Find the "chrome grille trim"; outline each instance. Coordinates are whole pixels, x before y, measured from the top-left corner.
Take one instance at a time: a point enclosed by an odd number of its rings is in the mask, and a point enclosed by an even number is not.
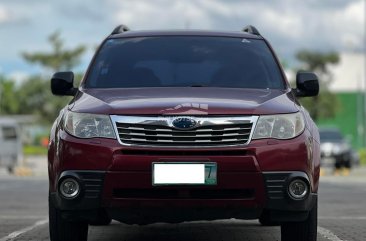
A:
[[[194,129],[186,130],[179,130],[173,127],[172,122],[178,116],[126,116],[110,115],[111,119],[120,144],[128,146],[176,147],[200,148],[205,147],[218,147],[231,146],[246,145],[250,143],[258,117],[258,116],[215,117],[203,116],[205,117],[191,116],[184,116],[195,120],[199,124]]]

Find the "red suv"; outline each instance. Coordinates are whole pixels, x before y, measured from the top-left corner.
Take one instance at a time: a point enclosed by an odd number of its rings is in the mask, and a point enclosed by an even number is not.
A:
[[[159,222],[175,223],[184,221],[226,219],[259,219],[263,225],[278,223],[281,227],[281,241],[315,241],[317,232],[317,198],[320,154],[318,129],[307,112],[299,103],[297,97],[316,96],[319,90],[318,80],[315,74],[307,72],[298,72],[296,79],[297,88],[292,89],[270,45],[252,25],[239,32],[197,31],[131,31],[121,24],[103,42],[97,51],[79,87],[73,88],[73,72],[59,72],[54,74],[51,81],[52,92],[56,95],[70,95],[74,98],[60,113],[52,128],[48,155],[49,165],[49,205],[50,235],[52,241],[87,240],[88,224],[108,224],[113,219],[123,223],[144,225]]]

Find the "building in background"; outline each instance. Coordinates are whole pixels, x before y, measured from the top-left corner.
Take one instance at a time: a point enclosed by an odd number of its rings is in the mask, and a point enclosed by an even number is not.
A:
[[[337,96],[340,103],[339,110],[334,118],[328,119],[322,119],[317,122],[320,127],[338,127],[344,135],[349,138],[354,148],[359,149],[366,146],[365,123],[365,64],[364,55],[360,52],[343,52],[339,54],[340,62],[336,65],[329,66],[329,70],[331,71],[333,79],[330,85],[330,90],[336,93]]]

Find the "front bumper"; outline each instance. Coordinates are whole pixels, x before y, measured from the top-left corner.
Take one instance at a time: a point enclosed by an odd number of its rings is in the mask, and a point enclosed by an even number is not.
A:
[[[133,188],[133,184],[128,188],[124,185],[129,177],[126,173],[114,172],[86,171],[64,171],[60,177],[59,184],[64,178],[73,177],[78,181],[81,187],[80,195],[73,200],[65,199],[57,192],[51,193],[51,199],[59,209],[70,213],[76,211],[77,215],[84,216],[88,219],[98,219],[89,215],[93,213],[97,215],[101,209],[107,212],[109,216],[124,223],[137,224],[145,224],[157,222],[177,222],[199,220],[210,220],[231,218],[246,219],[257,219],[264,209],[270,211],[272,220],[279,221],[288,221],[305,219],[309,210],[313,207],[317,200],[317,193],[311,193],[303,200],[294,200],[286,193],[289,182],[295,178],[309,180],[306,174],[302,172],[276,172],[231,174],[233,179],[246,184],[224,189],[225,182],[219,187],[156,187],[148,189]],[[221,175],[222,180],[228,179]]]
[[[104,139],[82,140],[74,138],[63,132],[60,133],[60,141],[57,147],[58,153],[49,152],[50,191],[52,200],[59,209],[72,214],[80,215],[91,214],[91,210],[102,210],[108,212],[111,217],[122,222],[143,224],[157,222],[176,222],[196,220],[208,220],[228,218],[251,219],[258,218],[263,210],[269,210],[273,220],[287,221],[304,219],[316,202],[319,170],[319,158],[309,159],[308,134],[305,133],[291,140],[284,141],[262,140],[254,141],[246,147],[191,150],[154,149],[122,147],[114,140]],[[178,186],[154,187],[151,182],[152,178],[151,162],[169,162],[217,162],[218,172],[217,177],[218,183],[214,186]],[[310,193],[305,200],[299,201],[291,200],[287,194],[287,182],[295,176],[305,178],[309,184]],[[61,179],[67,176],[75,177],[80,183],[83,189],[78,198],[71,200],[63,199],[58,192],[58,185]],[[274,179],[283,181],[274,184]],[[316,157],[316,153],[311,154]]]

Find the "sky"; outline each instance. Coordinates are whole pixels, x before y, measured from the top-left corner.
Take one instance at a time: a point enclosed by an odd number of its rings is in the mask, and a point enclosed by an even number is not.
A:
[[[244,26],[251,24],[257,27],[261,34],[270,41],[281,60],[292,66],[296,64],[294,56],[299,49],[308,49],[322,51],[362,51],[364,44],[364,4],[364,0],[205,0],[75,0],[0,0],[0,73],[19,80],[30,74],[34,74],[42,71],[41,67],[26,63],[21,56],[21,52],[44,51],[51,50],[46,41],[49,35],[58,30],[65,41],[67,47],[74,47],[82,44],[88,46],[89,50],[84,56],[80,65],[73,71],[84,71],[92,57],[94,48],[119,24],[123,23],[133,30],[158,29],[198,29],[240,31]]]

